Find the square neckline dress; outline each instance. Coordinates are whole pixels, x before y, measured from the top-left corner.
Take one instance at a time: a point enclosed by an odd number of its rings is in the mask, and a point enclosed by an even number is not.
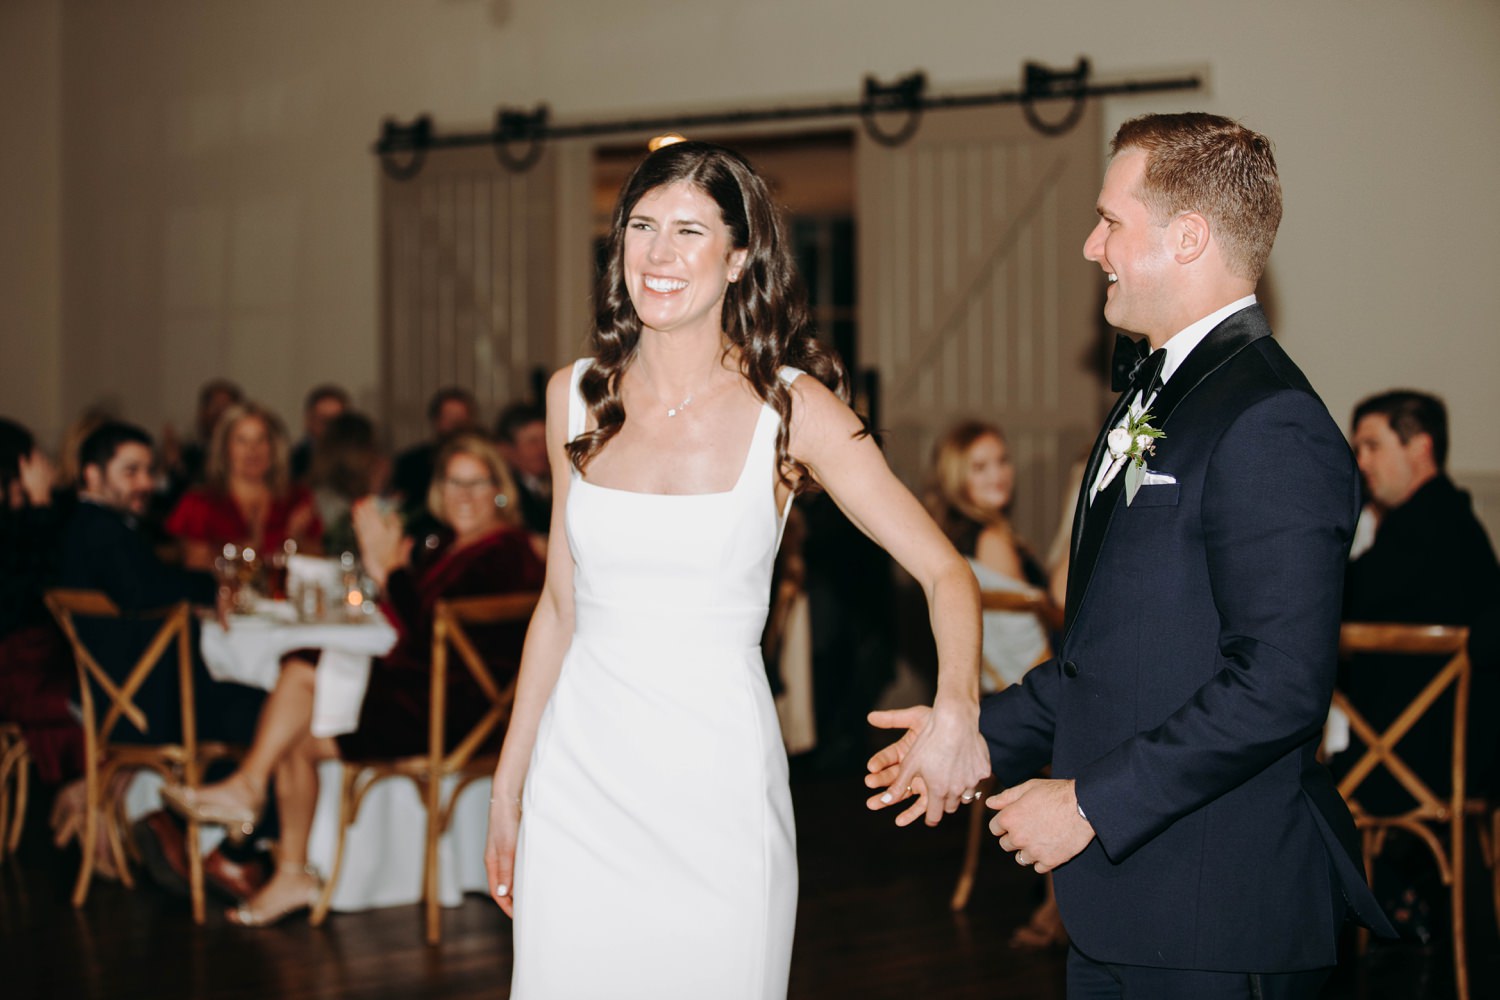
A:
[[[768,611],[771,576],[787,513],[775,504],[777,412],[763,405],[737,483],[727,492],[676,495],[635,492],[596,486],[573,470],[564,521],[574,565],[575,631],[541,721],[524,790],[515,871],[513,1000],[785,998],[797,901],[795,837],[785,752],[759,646]],[[578,388],[589,359],[574,364],[569,397],[568,440],[584,432],[586,409]],[[790,384],[801,372],[783,368],[780,378]]]

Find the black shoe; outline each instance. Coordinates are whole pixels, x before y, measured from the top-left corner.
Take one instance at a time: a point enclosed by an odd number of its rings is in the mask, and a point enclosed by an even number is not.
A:
[[[163,809],[145,816],[134,824],[133,834],[148,873],[154,882],[177,897],[190,898],[190,892],[185,825]],[[269,878],[270,866],[264,852],[244,851],[232,858],[222,846],[203,858],[205,889],[216,897],[230,903],[238,903],[256,894]]]
[[[178,821],[163,810],[158,810],[148,814],[133,824],[132,833],[147,872],[152,881],[173,895],[183,898],[190,898],[185,849],[185,831]]]

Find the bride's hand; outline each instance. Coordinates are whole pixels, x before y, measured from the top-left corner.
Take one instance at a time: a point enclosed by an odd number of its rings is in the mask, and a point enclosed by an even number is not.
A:
[[[936,825],[944,814],[956,811],[990,773],[988,748],[977,726],[977,710],[940,701],[931,709],[920,706],[897,711],[871,713],[869,721],[880,728],[907,728],[901,739],[870,758],[866,786],[887,789],[867,802],[872,809],[880,809],[917,794],[917,800],[895,818],[898,826],[908,825],[924,814],[928,825]]]
[[[520,803],[512,796],[493,796],[491,803],[485,854],[485,864],[491,897],[506,914],[513,918],[514,861],[520,818]]]

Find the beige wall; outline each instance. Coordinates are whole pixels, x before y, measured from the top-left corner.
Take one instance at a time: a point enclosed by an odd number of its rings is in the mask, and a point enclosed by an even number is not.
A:
[[[0,415],[23,422],[44,442],[56,440],[65,418],[60,395],[61,374],[60,219],[60,58],[61,0],[12,0],[0,4],[0,156]]]
[[[1500,5],[1449,0],[1277,0],[1234,7],[1168,0],[1133,3],[861,0],[628,0],[142,0],[108,3],[62,0],[63,409],[107,397],[147,424],[186,419],[196,383],[224,372],[291,418],[310,382],[339,378],[368,401],[376,390],[376,167],[368,151],[383,116],[431,111],[444,129],[485,128],[497,106],[548,102],[556,119],[854,97],[866,71],[888,79],[922,67],[936,93],[1012,87],[1028,57],[1061,66],[1086,53],[1100,78],[1200,69],[1210,82],[1203,93],[1106,101],[1106,129],[1136,112],[1198,107],[1238,117],[1275,139],[1287,193],[1287,216],[1271,269],[1272,306],[1283,338],[1341,421],[1364,392],[1400,383],[1442,391],[1453,409],[1455,470],[1500,472],[1500,396],[1490,387],[1500,363],[1494,317],[1500,313],[1500,193],[1493,177],[1500,149]],[[55,197],[54,172],[14,168],[5,160],[3,204],[46,205]],[[54,18],[10,16],[29,36],[0,43],[35,59],[49,47]],[[0,302],[7,328],[29,311],[46,315],[45,294]],[[1091,205],[1077,206],[1078,241],[1091,224]],[[24,72],[0,69],[0,84]]]

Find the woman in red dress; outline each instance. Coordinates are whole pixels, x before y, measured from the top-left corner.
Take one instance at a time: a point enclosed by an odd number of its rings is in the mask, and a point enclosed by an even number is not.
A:
[[[432,512],[453,534],[417,569],[410,565],[412,546],[395,515],[367,498],[354,505],[354,520],[365,570],[381,589],[381,608],[399,633],[392,652],[374,661],[356,731],[331,739],[311,735],[316,656],[292,654],[284,662],[278,684],[265,703],[255,740],[238,770],[226,780],[193,792],[181,786],[167,786],[162,798],[174,811],[242,833],[258,818],[273,776],[281,826],[280,858],[276,874],[259,894],[229,914],[230,921],[248,926],[264,926],[312,905],[321,883],[307,867],[307,843],[318,793],[317,763],[332,758],[395,758],[427,750],[433,617],[438,599],[540,590],[545,570],[520,522],[516,487],[497,450],[485,439],[473,433],[456,436],[440,452],[428,501]],[[469,636],[499,684],[505,685],[517,670],[525,631],[524,622],[470,629]],[[490,704],[467,671],[459,669],[448,674],[446,732],[454,745],[479,719]]]
[[[279,420],[269,411],[254,403],[241,403],[227,409],[215,427],[206,464],[206,484],[186,492],[165,523],[168,532],[183,542],[185,566],[210,570],[227,543],[264,554],[281,550],[290,539],[300,552],[319,551],[322,529],[309,490],[290,481],[288,440]]]

